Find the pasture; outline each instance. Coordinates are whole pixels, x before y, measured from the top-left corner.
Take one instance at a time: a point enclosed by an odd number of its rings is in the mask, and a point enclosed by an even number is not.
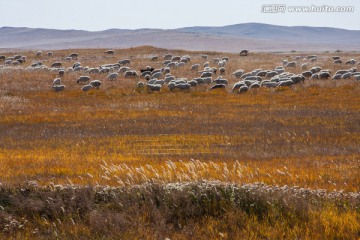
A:
[[[320,52],[316,62],[304,61],[307,56],[315,53],[296,52],[286,53],[250,53],[246,56],[230,53],[208,52],[193,52],[145,47],[126,49],[115,49],[113,54],[105,54],[106,49],[86,49],[54,51],[52,56],[38,56],[32,51],[0,51],[0,55],[12,56],[18,54],[27,56],[26,62],[18,66],[0,66],[0,207],[0,236],[7,238],[90,238],[114,238],[187,239],[191,237],[214,239],[254,238],[258,239],[281,238],[355,239],[360,237],[360,103],[360,82],[353,79],[328,80],[308,79],[291,86],[271,88],[259,87],[240,94],[232,91],[232,86],[240,80],[231,75],[239,69],[249,72],[259,68],[266,70],[282,65],[282,60],[301,56],[296,67],[285,70],[297,74],[303,72],[299,64],[308,62],[310,68],[316,66],[331,70],[331,76],[338,70],[357,66],[333,64],[332,56],[337,55],[344,60],[353,59],[360,60],[359,52]],[[60,61],[65,70],[77,62],[90,68],[117,62],[121,59],[131,59],[128,67],[139,72],[148,65],[156,69],[164,68],[163,57],[167,52],[177,56],[189,55],[192,60],[183,67],[170,69],[173,76],[190,80],[199,76],[199,72],[190,70],[193,64],[200,64],[200,72],[205,61],[218,68],[211,59],[229,57],[222,77],[230,82],[224,89],[209,90],[212,84],[203,84],[186,90],[176,89],[172,92],[164,85],[159,92],[150,92],[136,86],[139,81],[147,82],[139,76],[126,78],[120,73],[116,80],[109,81],[106,74],[88,74],[84,70],[67,72],[60,78],[65,90],[57,92],[51,89],[53,80],[59,77],[58,72],[43,69],[31,70],[25,69],[36,60],[47,66]],[[101,87],[84,92],[76,79],[84,75],[100,80]],[[79,54],[78,59],[64,60],[72,51]],[[66,198],[73,194],[76,200],[74,207]],[[163,205],[154,204],[156,197],[162,198]],[[16,198],[29,202],[23,208]],[[28,189],[30,195],[23,195],[21,189]],[[49,197],[54,200],[52,205],[44,201]],[[222,194],[217,195],[208,189],[214,189]],[[155,54],[159,60],[150,61]],[[11,219],[17,223],[11,228]],[[209,57],[205,60],[201,56],[205,54]],[[213,80],[221,74],[215,73]]]

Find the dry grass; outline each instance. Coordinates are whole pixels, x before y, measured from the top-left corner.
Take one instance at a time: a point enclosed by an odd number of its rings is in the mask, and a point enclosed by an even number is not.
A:
[[[209,180],[242,184],[260,182],[270,185],[283,185],[342,192],[359,192],[360,180],[360,84],[351,80],[333,81],[307,81],[302,85],[275,90],[261,89],[241,95],[220,91],[210,92],[202,85],[188,92],[172,92],[166,91],[150,94],[135,91],[136,79],[121,78],[114,82],[105,81],[107,75],[92,75],[93,79],[103,80],[101,89],[83,93],[75,79],[84,73],[67,73],[62,80],[66,87],[65,92],[53,93],[49,87],[57,74],[42,71],[30,72],[19,69],[0,69],[0,183],[9,186],[21,185],[33,180],[43,186],[54,184],[99,185],[130,187],[136,184],[153,183],[160,184]],[[208,216],[186,222],[181,231],[171,230],[173,238],[187,238],[192,232],[201,237],[206,228],[210,238],[220,238],[219,231],[228,239],[244,236],[250,238],[309,238],[325,233],[332,238],[345,238],[360,237],[358,209],[338,214],[335,208],[328,206],[306,214],[308,218],[305,226],[298,223],[280,226],[280,221],[269,218],[267,222],[257,219],[250,221],[253,215],[234,214],[227,212],[220,217]],[[119,49],[113,58],[103,54],[104,50],[79,50],[81,65],[94,67],[124,58],[132,58],[131,67],[137,70],[147,65],[161,68],[161,62],[149,62],[150,55],[162,56],[169,50],[144,47],[132,49]],[[214,57],[229,56],[230,60],[224,77],[235,82],[230,73],[240,68],[250,71],[256,68],[269,69],[280,65],[281,59],[298,55],[305,56],[309,53],[258,53],[245,57],[224,53],[209,53],[209,62]],[[335,71],[344,67],[334,67],[330,58],[335,53],[319,53],[320,59],[316,65]],[[168,51],[177,55],[189,54],[192,58],[191,64],[204,62],[200,57],[202,52],[174,51]],[[186,65],[185,69],[173,71],[174,76],[192,78],[198,75],[188,70],[191,66]],[[88,236],[92,230],[86,229],[85,224],[81,229],[68,226],[66,232]],[[43,61],[47,66],[71,53],[65,51],[55,51],[55,57]],[[143,238],[149,233],[150,239],[165,235],[155,233],[154,226],[141,229]],[[145,222],[149,221],[147,212],[133,218]],[[360,57],[353,53],[339,53],[344,59]],[[35,59],[33,52],[26,52],[28,63]],[[108,213],[99,217],[107,219],[115,217]],[[307,225],[311,232],[301,235]],[[74,62],[63,62],[67,68]],[[87,217],[96,219],[97,215],[93,213]],[[238,229],[237,221],[245,221]],[[227,226],[223,220],[235,223]],[[189,223],[194,224],[192,229],[187,229]],[[275,235],[263,235],[266,231]],[[309,227],[322,225],[318,229]],[[350,235],[339,235],[351,231]],[[349,226],[349,222],[355,223],[353,227]]]

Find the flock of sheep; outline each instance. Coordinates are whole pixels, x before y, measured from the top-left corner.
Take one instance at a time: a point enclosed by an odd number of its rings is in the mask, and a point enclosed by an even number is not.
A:
[[[307,79],[351,79],[360,81],[360,74],[355,67],[356,59],[347,60],[345,64],[348,68],[335,72],[332,76],[332,71],[328,69],[323,69],[319,66],[315,66],[319,56],[313,55],[304,57],[297,56],[290,60],[286,59],[282,60],[281,65],[272,69],[268,69],[264,70],[260,68],[247,72],[242,69],[238,69],[231,74],[236,81],[230,81],[222,77],[227,71],[226,66],[230,60],[229,57],[214,58],[209,60],[207,55],[201,55],[201,63],[190,64],[192,57],[188,55],[180,56],[175,56],[171,54],[166,54],[162,57],[152,55],[149,59],[149,64],[162,62],[162,67],[156,69],[150,66],[146,66],[138,71],[130,67],[131,63],[131,59],[122,59],[115,63],[106,64],[96,67],[82,66],[81,62],[74,62],[71,67],[65,69],[62,62],[53,62],[50,67],[46,66],[40,61],[34,61],[26,69],[27,71],[44,70],[54,72],[59,76],[52,81],[51,89],[57,92],[65,90],[65,85],[62,84],[61,78],[66,74],[73,72],[81,72],[83,75],[73,80],[82,85],[80,90],[85,91],[92,89],[98,89],[102,84],[102,80],[92,79],[92,75],[96,75],[107,74],[107,81],[116,81],[119,77],[136,79],[136,88],[139,90],[146,89],[148,92],[159,91],[166,87],[171,91],[177,90],[189,90],[199,85],[208,85],[209,90],[221,88],[226,88],[233,82],[231,87],[232,92],[243,93],[249,90],[262,87],[271,88],[277,88],[302,83]],[[16,55],[10,57],[0,56],[0,64],[2,60],[4,66],[17,66],[26,62],[26,56]],[[197,74],[199,76],[192,79],[183,78],[172,74],[173,69],[183,69]],[[63,59],[65,61],[78,60],[79,53],[72,53]],[[343,64],[343,60],[338,56],[333,56],[333,65]],[[289,71],[299,68],[302,70],[302,74],[296,74]],[[244,50],[240,52],[240,56],[248,56],[248,50]],[[114,56],[114,50],[108,50],[103,53]],[[37,58],[41,58],[43,52],[39,51],[35,54]],[[46,56],[51,57],[55,54],[48,52]]]

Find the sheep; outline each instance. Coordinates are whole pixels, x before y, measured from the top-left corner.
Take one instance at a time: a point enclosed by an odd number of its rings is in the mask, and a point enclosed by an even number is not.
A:
[[[164,59],[165,60],[171,60],[172,58],[172,54],[165,54]]]
[[[200,75],[201,78],[212,77],[213,73],[212,75],[212,72],[202,72],[201,77]]]
[[[136,87],[140,89],[140,88],[144,88],[145,87],[145,83],[141,81],[138,82]]]
[[[287,79],[287,80],[280,81],[278,85],[276,86],[279,87],[289,86],[293,85],[293,81],[291,79]]]
[[[262,87],[273,88],[275,88],[277,86],[277,82],[263,81],[261,84]]]
[[[171,62],[167,64],[166,67],[171,68],[172,68],[176,67],[177,63],[175,62]]]
[[[210,66],[210,63],[209,62],[205,62],[203,65],[204,69],[205,68]]]
[[[88,76],[81,76],[77,79],[77,83],[88,83],[86,82],[90,81],[90,77]]]
[[[300,82],[304,83],[305,77],[302,75],[294,75],[296,76],[291,76],[290,78],[293,82],[295,84]]]
[[[123,60],[119,60],[118,63],[122,65],[126,65],[131,63],[131,60],[129,59],[121,59]]]
[[[165,73],[166,74],[171,72],[171,69],[166,67],[163,69],[164,74]]]
[[[301,56],[295,56],[294,59],[296,61],[301,59]]]
[[[240,56],[247,56],[249,52],[249,50],[245,49],[240,51]]]
[[[255,80],[256,81],[260,81],[258,82],[262,81],[262,78],[259,76],[249,76],[243,79],[245,80],[249,80],[254,81]]]
[[[114,55],[114,50],[106,50],[104,53],[108,55]]]
[[[278,73],[277,71],[271,71],[267,72],[268,73],[264,76],[267,78],[271,78],[279,74]]]
[[[190,90],[191,86],[189,83],[177,83],[173,82],[169,84],[168,87],[170,91],[171,89],[171,91],[175,89],[186,90]]]
[[[301,75],[303,75],[303,76],[308,78],[312,76],[310,75],[314,74],[310,71],[304,71],[306,72],[302,72]]]
[[[209,55],[204,54],[202,55],[201,56],[201,57],[203,60],[207,60],[208,56]]]
[[[310,70],[313,74],[316,73],[320,72],[322,69],[321,67],[315,66],[317,67],[312,67]]]
[[[79,55],[78,53],[71,53],[68,57],[72,59],[73,59],[77,60]]]
[[[50,66],[54,68],[56,68],[54,67],[58,68],[62,67],[62,63],[60,62],[55,62]]]
[[[220,58],[213,58],[213,62],[216,64],[220,62]]]
[[[303,70],[307,70],[308,66],[308,64],[307,63],[303,63],[301,66],[302,71]]]
[[[152,56],[150,60],[153,61],[157,61],[158,60],[158,56]]]
[[[346,64],[346,65],[350,64],[348,65],[355,65],[356,64],[356,60],[355,59],[351,59],[347,61]]]
[[[239,94],[247,92],[249,89],[249,87],[245,85],[243,86],[241,86],[238,91],[238,93],[241,93]]]
[[[175,77],[170,75],[165,77],[165,82],[167,82],[167,83],[173,80],[175,80]]]
[[[192,65],[193,66],[189,69],[193,71],[197,71],[199,69],[200,65],[201,64],[196,64]]]
[[[5,55],[0,55],[0,60],[1,60],[5,61],[6,57]]]
[[[36,53],[36,57],[41,57],[42,55],[42,51],[37,51]]]
[[[151,77],[152,79],[155,78],[160,78],[162,74],[162,72],[157,72],[153,73]]]
[[[312,63],[315,63],[317,60],[317,58],[311,58],[308,60]]]
[[[182,62],[178,63],[174,66],[177,68],[181,68],[185,66],[186,65]]]
[[[266,71],[260,70],[262,71],[258,71],[256,74],[256,76],[263,77],[265,77],[268,71]]]
[[[285,66],[285,68],[296,68],[296,62],[294,61],[290,62],[288,62]]]
[[[326,80],[330,77],[330,73],[326,71],[323,71],[319,72],[319,79],[326,79]]]
[[[124,75],[125,78],[133,77],[137,77],[138,75],[136,71],[134,70],[129,70],[125,72]]]
[[[87,72],[90,74],[93,74],[100,73],[100,70],[97,68],[90,68],[90,70],[89,68]]]
[[[228,80],[227,79],[223,79],[220,75],[218,78],[213,81],[213,83],[219,84],[223,84],[227,85],[228,84]]]
[[[65,86],[63,85],[54,85],[53,87],[52,85],[52,90],[56,91],[54,92],[59,92],[64,90],[65,88]]]
[[[117,71],[120,73],[125,73],[127,71],[132,70],[128,67],[119,67],[121,68]]]
[[[342,60],[341,59],[337,59],[333,61],[333,64],[342,64]]]
[[[351,78],[351,73],[349,72],[345,73],[340,77],[343,79],[347,79]]]
[[[180,61],[181,57],[179,56],[173,56],[171,59],[172,62],[179,61]]]
[[[147,81],[149,81],[151,78],[152,77],[148,74],[144,76],[144,79]]]
[[[285,68],[288,63],[288,60],[284,59],[282,60],[282,64]]]
[[[360,81],[360,75],[354,75],[354,79],[357,81]]]
[[[341,79],[342,75],[343,74],[335,74],[332,78],[332,80],[337,80]]]
[[[65,73],[65,70],[63,69],[61,69],[58,71],[59,77],[63,77]]]
[[[219,89],[225,89],[226,88],[226,84],[218,83],[220,84],[216,84],[210,87],[210,90]]]
[[[219,68],[219,72],[220,74],[224,74],[226,70],[224,67],[220,67],[222,68]]]
[[[332,59],[335,60],[339,60],[340,58],[340,56],[332,56]]]
[[[147,90],[150,91],[160,91],[162,86],[163,85],[157,84],[159,85],[153,84],[146,84]]]
[[[187,83],[189,84],[193,87],[195,87],[199,84],[198,83],[196,80],[192,80]]]
[[[260,88],[260,84],[256,82],[252,84],[251,84],[249,88],[249,90],[252,89]]]
[[[82,86],[81,90],[85,92],[88,91],[93,88],[93,86],[89,84],[87,85]]]
[[[309,59],[314,58],[316,58],[319,56],[315,55],[310,55],[306,57]]]
[[[54,79],[52,84],[53,86],[56,85],[61,85],[61,79],[59,78],[55,78],[57,79]]]
[[[99,80],[93,80],[88,84],[91,85],[93,87],[98,89],[101,85],[103,83]]]
[[[226,61],[222,60],[218,62],[218,66],[220,67],[224,67],[226,65]]]
[[[53,57],[53,52],[47,52],[46,56],[47,54],[47,57]]]
[[[310,79],[314,80],[315,79],[319,79],[319,74],[317,73],[315,73],[311,75]]]

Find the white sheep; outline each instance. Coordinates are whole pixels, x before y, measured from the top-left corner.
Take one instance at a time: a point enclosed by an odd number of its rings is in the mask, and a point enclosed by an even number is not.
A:
[[[88,83],[86,82],[90,81],[90,77],[88,76],[81,76],[77,79],[77,83]]]
[[[111,81],[115,81],[117,79],[118,75],[118,73],[111,73],[107,76],[107,80]]]
[[[88,91],[93,88],[93,86],[88,84],[89,85],[86,85],[82,86],[81,90],[85,92]]]
[[[98,89],[101,85],[103,83],[99,80],[93,80],[88,84],[91,85],[93,87]]]
[[[63,85],[55,85],[53,87],[52,85],[52,89],[56,92],[59,92],[64,90],[65,88],[65,86]]]
[[[61,79],[59,78],[55,78],[57,79],[54,79],[52,84],[53,86],[56,85],[61,85]]]
[[[201,64],[196,64],[192,65],[192,66],[190,70],[195,71],[197,71],[199,69],[200,65]]]

